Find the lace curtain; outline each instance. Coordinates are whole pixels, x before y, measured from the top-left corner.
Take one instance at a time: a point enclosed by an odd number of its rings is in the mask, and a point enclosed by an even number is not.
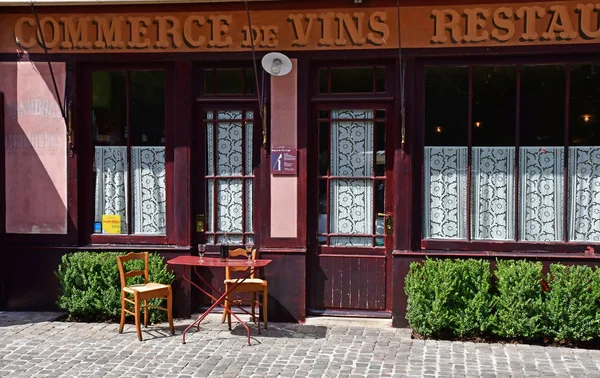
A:
[[[337,179],[331,180],[330,195],[330,233],[353,235],[354,234],[373,234],[373,194],[372,181],[363,179],[351,179],[356,176],[373,176],[373,120],[374,115],[372,110],[331,110],[331,148],[330,163],[331,175],[348,177],[348,179]],[[357,246],[372,246],[372,241],[371,237],[343,236],[335,236],[330,238],[330,245]]]
[[[569,154],[570,194],[569,196],[570,214],[569,225],[570,223],[569,239],[575,241],[592,241],[596,242],[600,241],[600,147],[570,147]]]
[[[166,193],[165,170],[165,147],[131,147],[131,177],[133,209],[132,220],[132,230],[134,234],[164,234],[166,230]],[[126,234],[129,215],[127,210],[128,174],[127,148],[123,146],[112,147],[99,146],[95,148],[96,179],[95,202],[95,222],[102,222],[102,214],[117,214],[121,216],[121,233]]]
[[[166,190],[165,147],[132,147],[131,151],[132,167],[133,231],[136,234],[164,234],[166,231]]]
[[[521,147],[519,151],[519,206],[519,240],[532,241],[563,241],[565,232],[563,224],[565,207],[564,200],[564,147]],[[513,240],[515,216],[514,175],[514,147],[474,147],[472,151],[471,224],[471,235],[473,240]],[[466,187],[467,147],[426,147],[424,159],[424,238],[465,239],[467,199]],[[570,147],[569,152],[568,241],[600,241],[600,147]]]
[[[96,182],[95,189],[95,222],[102,222],[102,214],[120,215],[121,219],[121,233],[127,233],[127,204],[126,193],[128,192],[127,157],[127,147],[120,146],[112,147],[100,147],[96,146],[95,151]]]
[[[515,147],[472,147],[472,165],[471,182],[472,186],[471,221],[472,226],[471,233],[472,238],[478,240],[514,240],[514,151]]]
[[[564,215],[564,148],[560,147],[521,147],[520,152],[520,169],[521,174],[520,185],[521,198],[520,203],[520,240],[533,241],[561,241],[564,237],[563,223]]]
[[[251,175],[253,171],[252,162],[253,150],[252,146],[253,134],[253,123],[246,120],[246,127],[243,127],[243,111],[210,111],[207,119],[216,121],[216,137],[211,123],[207,126],[207,143],[208,175],[217,177],[215,181],[207,180],[208,206],[208,231],[212,231],[215,220],[217,227],[216,231],[227,233],[227,238],[230,243],[242,243],[242,232],[253,232],[252,221],[253,217],[252,204],[253,179],[244,177],[244,175]],[[251,120],[254,114],[250,111],[245,111],[246,119]],[[243,138],[245,138],[245,159],[241,159],[244,153],[242,146]],[[220,176],[239,176],[239,178],[218,178]],[[225,236],[219,235],[217,242],[221,242]],[[252,237],[248,235],[247,240],[252,241]],[[214,158],[216,145],[216,161]],[[246,208],[242,208],[244,201]],[[241,200],[245,196],[245,201]]]
[[[467,167],[467,148],[455,147],[425,147],[424,166],[424,191],[425,195],[424,206],[424,238],[466,239],[466,203],[467,193],[466,189],[467,179],[466,171]]]

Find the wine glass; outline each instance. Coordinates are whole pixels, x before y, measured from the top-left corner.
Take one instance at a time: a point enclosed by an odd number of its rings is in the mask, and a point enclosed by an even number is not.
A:
[[[204,261],[203,259],[204,253],[205,255],[206,245],[204,244],[198,244],[198,252],[200,257],[199,260],[200,262]]]
[[[247,244],[245,245],[248,261],[247,259],[247,264],[252,264],[251,258],[253,249],[253,244]]]

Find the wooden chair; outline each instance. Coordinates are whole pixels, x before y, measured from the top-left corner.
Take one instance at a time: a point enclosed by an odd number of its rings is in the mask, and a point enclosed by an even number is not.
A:
[[[131,252],[124,256],[117,256],[117,260],[120,277],[122,302],[122,307],[119,333],[122,333],[125,321],[126,313],[134,316],[138,339],[142,342],[142,337],[140,325],[140,309],[144,308],[144,326],[147,327],[149,315],[148,308],[156,308],[167,312],[171,333],[174,334],[174,328],[172,316],[172,289],[170,285],[148,282],[148,252],[135,253]],[[144,270],[134,270],[125,272],[123,264],[132,260],[144,260]],[[148,305],[148,300],[155,298],[166,298],[167,304],[166,308],[156,306]],[[127,285],[126,279],[135,276],[144,276],[144,284]],[[127,309],[127,303],[134,305],[133,311]]]
[[[264,323],[264,327],[268,329],[268,310],[267,306],[268,298],[268,286],[267,281],[259,278],[255,278],[254,272],[250,277],[236,287],[232,293],[250,293],[250,298],[251,312],[253,319],[256,314],[255,310],[256,306],[259,302],[256,298],[257,293],[262,295],[262,310]],[[236,279],[232,277],[232,272],[237,271],[245,271],[248,267],[243,266],[241,267],[227,267],[225,271],[225,286],[226,292],[231,286],[235,285]],[[228,251],[228,258],[235,258],[241,256],[247,256],[246,250],[242,248],[232,250]],[[223,310],[222,321],[223,323],[227,317],[229,329],[231,329],[231,315],[227,310]],[[251,259],[254,261],[257,255],[257,251],[255,248],[252,252]],[[226,299],[225,306],[231,311],[231,302]]]

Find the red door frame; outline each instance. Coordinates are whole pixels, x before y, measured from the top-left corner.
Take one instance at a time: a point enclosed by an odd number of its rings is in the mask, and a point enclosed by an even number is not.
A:
[[[385,213],[391,213],[396,220],[400,217],[395,206],[397,197],[401,190],[396,190],[396,173],[397,167],[396,152],[399,148],[400,127],[394,126],[399,124],[399,101],[395,101],[397,97],[396,66],[393,61],[385,61],[374,64],[373,61],[356,61],[333,65],[319,62],[311,67],[310,74],[312,91],[311,104],[309,112],[311,117],[307,124],[309,130],[318,130],[318,108],[351,108],[386,109],[386,160]],[[318,213],[318,200],[314,202],[316,197],[314,188],[318,188],[318,154],[314,150],[318,145],[318,132],[309,132],[308,151],[308,208],[307,297],[307,304],[309,312],[317,314],[328,313],[327,309],[317,309],[315,295],[311,289],[317,274],[319,257],[332,257],[351,258],[355,256],[370,259],[385,259],[385,310],[379,311],[369,311],[364,314],[374,316],[378,313],[390,314],[392,307],[392,253],[398,243],[397,236],[397,222],[395,222],[393,235],[384,237],[384,253],[377,252],[383,248],[371,247],[360,248],[346,247],[340,248],[319,246],[316,240],[318,225],[317,217]],[[386,79],[387,87],[385,93],[377,94],[365,94],[322,96],[315,95],[318,91],[318,68],[330,66],[336,67],[351,66],[371,66],[383,64],[386,68]],[[335,314],[347,313],[355,315],[363,314],[361,310],[341,310]],[[403,187],[403,191],[409,190],[411,184],[407,182]],[[369,280],[365,277],[362,281],[355,278],[353,282],[364,282]],[[327,253],[320,253],[323,249]]]

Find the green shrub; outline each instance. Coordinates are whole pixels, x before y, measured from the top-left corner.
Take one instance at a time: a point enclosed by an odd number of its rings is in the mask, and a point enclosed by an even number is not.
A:
[[[121,308],[120,279],[116,260],[116,256],[126,254],[115,252],[77,252],[64,255],[56,273],[60,283],[61,291],[57,304],[63,310],[67,311],[70,317],[77,320],[92,321],[118,320],[120,318]],[[167,284],[172,284],[174,280],[174,274],[168,271],[162,257],[155,253],[149,255],[149,281]],[[155,323],[163,321],[166,317],[166,312],[150,309],[150,322]],[[126,270],[143,269],[143,260],[126,263]],[[144,282],[142,277],[133,277],[126,283],[131,284]],[[164,306],[159,299],[152,299],[149,304]]]
[[[548,326],[548,334],[552,336],[559,341],[588,341],[598,336],[598,310],[600,302],[600,278],[599,273],[593,271],[589,266],[566,266],[559,264],[551,264],[550,269],[550,274],[548,282],[551,290],[546,294],[546,313],[549,321]]]
[[[542,275],[542,264],[537,262],[505,260],[498,261],[495,272],[497,293],[495,300],[496,310],[495,333],[501,337],[533,339],[543,336],[545,330],[543,294],[541,285]]]
[[[427,337],[448,335],[460,337],[474,336],[486,333],[491,324],[492,298],[490,292],[490,266],[488,262],[470,259],[453,261],[449,259],[432,260],[428,259],[422,263],[412,263],[406,279],[405,290],[408,298],[407,318],[412,329],[416,332]]]

